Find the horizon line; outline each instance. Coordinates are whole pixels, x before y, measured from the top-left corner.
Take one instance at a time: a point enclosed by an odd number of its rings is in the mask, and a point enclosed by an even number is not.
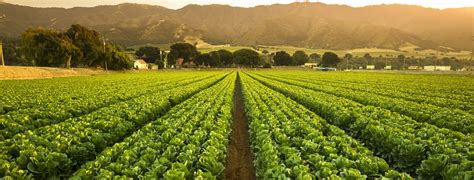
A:
[[[319,2],[302,2],[282,3],[266,4],[251,6],[239,6],[227,4],[211,3],[213,4],[187,4],[183,6],[178,8],[174,8],[168,7],[162,5],[156,4],[141,3],[127,2],[112,4],[104,4],[92,6],[74,6],[70,7],[48,6],[34,6],[7,2],[0,0],[0,4],[2,3],[15,5],[28,7],[39,8],[56,8],[63,9],[86,8],[91,8],[105,6],[114,6],[126,4],[132,4],[141,5],[156,6],[165,8],[173,10],[177,10],[182,9],[188,6],[194,5],[201,6],[217,5],[228,6],[238,8],[254,8],[264,6],[282,5],[301,4],[319,4],[337,6],[345,6],[353,8],[363,8],[375,6],[394,5],[410,6],[414,6],[423,8],[441,10],[453,9],[468,8],[474,8],[474,6],[469,6],[453,7],[443,8],[429,7],[416,4],[389,3],[372,4],[368,5],[360,6],[353,6],[346,4],[329,3]]]

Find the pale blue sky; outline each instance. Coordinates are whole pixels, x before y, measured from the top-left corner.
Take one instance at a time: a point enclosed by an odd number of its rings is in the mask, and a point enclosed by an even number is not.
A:
[[[297,0],[133,0],[62,0],[2,0],[6,2],[23,5],[39,7],[65,7],[67,8],[79,6],[88,7],[100,5],[113,5],[127,2],[157,5],[175,9],[180,8],[188,4],[228,4],[233,6],[248,7],[252,7],[258,5],[265,5],[278,3],[285,4],[294,2]],[[345,4],[350,6],[357,7],[378,4],[409,4],[442,9],[447,8],[474,6],[474,0],[318,0],[310,0],[310,2],[321,2],[329,4]]]

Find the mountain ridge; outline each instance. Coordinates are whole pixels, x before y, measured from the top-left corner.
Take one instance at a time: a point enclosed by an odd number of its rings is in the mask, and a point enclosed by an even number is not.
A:
[[[473,19],[469,12],[474,10],[472,7],[446,9],[442,10],[410,5],[375,5],[355,8],[345,5],[330,5],[322,3],[302,3],[263,5],[247,8],[216,4],[210,5],[189,5],[175,10],[160,6],[152,5],[129,3],[91,7],[59,8],[36,8],[5,3],[0,3],[0,14],[5,13],[7,18],[0,22],[0,36],[9,37],[18,37],[26,28],[39,26],[63,30],[76,23],[95,29],[107,35],[110,40],[127,45],[150,43],[171,43],[177,41],[182,41],[187,37],[198,37],[212,44],[255,45],[289,45],[301,47],[339,49],[372,47],[394,49],[400,49],[405,43],[413,44],[423,49],[434,49],[442,47],[448,47],[459,50],[470,50],[471,46],[472,27]]]

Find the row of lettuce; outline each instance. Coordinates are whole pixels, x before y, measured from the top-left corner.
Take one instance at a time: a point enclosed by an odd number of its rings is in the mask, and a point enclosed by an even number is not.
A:
[[[325,178],[336,179],[379,178],[411,179],[408,174],[398,172],[390,168],[386,161],[375,156],[373,152],[366,148],[356,140],[345,134],[343,130],[331,125],[321,118],[301,105],[279,93],[272,90],[246,75],[241,75],[247,115],[250,121],[250,126],[252,149],[255,155],[255,161],[257,176],[262,179],[321,179]]]
[[[90,77],[74,77],[46,79],[24,80],[16,80],[0,81],[0,93],[6,95],[0,97],[0,114],[6,114],[13,111],[24,109],[39,108],[54,102],[62,102],[66,104],[73,100],[87,100],[92,97],[96,97],[102,101],[111,101],[102,97],[97,97],[103,95],[107,95],[111,98],[125,98],[130,95],[121,95],[134,89],[142,89],[144,94],[149,90],[148,86],[155,86],[160,84],[164,81],[172,81],[178,78],[190,78],[191,73],[185,73],[181,74],[166,72],[152,73],[145,74],[141,73],[133,74],[120,74],[102,75]]]
[[[66,86],[58,86],[57,90],[52,88],[42,96],[30,101],[20,95],[1,99],[5,102],[17,100],[26,101],[0,114],[2,138],[0,142],[0,177],[15,179],[73,178],[78,179],[222,179],[232,119],[233,94],[237,76],[242,89],[248,121],[257,179],[357,179],[374,178],[411,179],[410,175],[421,178],[442,179],[472,179],[474,175],[474,139],[469,131],[469,126],[459,127],[467,120],[440,110],[447,107],[424,104],[403,99],[398,108],[406,107],[413,111],[417,108],[439,108],[429,113],[437,113],[448,122],[456,125],[448,126],[435,120],[416,118],[417,116],[387,105],[397,106],[393,96],[383,95],[381,91],[373,94],[367,93],[355,86],[347,88],[341,85],[318,83],[288,73],[269,74],[260,72],[242,73],[207,72],[198,74],[194,73],[154,77],[159,83],[146,81],[141,77],[131,75],[99,78],[93,83],[79,79],[63,79],[80,94],[94,86],[100,86],[96,94],[77,99],[72,93],[60,93]],[[60,81],[56,80],[42,80],[31,84],[39,87],[45,87],[42,81]],[[28,84],[12,83],[12,88],[26,87]],[[471,117],[465,110],[459,109],[456,113],[463,113],[464,117]],[[58,110],[57,116],[47,115],[52,110]],[[58,92],[58,97],[49,97]],[[41,109],[47,103],[49,108]],[[37,88],[30,89],[39,92]]]
[[[409,117],[420,122],[426,122],[442,128],[446,128],[464,133],[474,133],[474,115],[465,111],[453,108],[435,106],[435,105],[424,103],[420,103],[399,98],[376,94],[378,90],[374,89],[368,89],[367,91],[355,90],[341,86],[338,87],[329,85],[326,83],[314,83],[311,79],[293,78],[288,76],[284,77],[279,76],[275,78],[269,75],[261,74],[264,77],[297,86],[346,98],[365,105],[369,105],[383,108]],[[400,93],[398,96],[408,96],[410,95]],[[391,95],[396,95],[396,92],[391,92]],[[385,92],[387,90],[379,90]]]
[[[107,149],[97,156],[96,160],[87,163],[73,175],[78,178],[91,177],[110,179],[118,177],[152,179],[164,178],[169,179],[187,179],[191,178],[202,179],[214,179],[223,173],[232,118],[231,114],[233,93],[236,73],[234,73],[215,85],[201,92],[173,108],[163,116],[145,126],[123,141]]]
[[[169,73],[158,73],[151,74],[146,77],[130,76],[109,76],[96,78],[92,81],[85,78],[64,79],[56,80],[23,81],[3,82],[9,85],[2,91],[9,91],[14,95],[4,96],[1,100],[3,107],[10,110],[0,115],[0,140],[10,139],[16,134],[46,126],[62,122],[67,119],[81,116],[111,105],[139,97],[157,93],[164,90],[178,87],[208,78],[217,74],[201,74],[201,76],[190,74],[181,75]]]
[[[453,77],[449,76],[443,76],[439,75],[435,76],[419,75],[415,76],[411,75],[389,74],[376,75],[372,74],[335,74],[332,76],[327,76],[327,74],[300,72],[296,73],[290,72],[275,72],[271,74],[280,77],[288,77],[295,80],[308,82],[328,86],[353,90],[357,92],[369,92],[373,94],[411,101],[441,107],[449,108],[456,111],[462,110],[474,115],[474,90],[472,81],[469,77],[457,76]],[[382,75],[385,78],[375,78]],[[448,82],[443,82],[446,78]]]
[[[391,167],[402,172],[406,172],[422,178],[442,178],[449,179],[453,178],[468,179],[474,177],[474,156],[473,152],[474,148],[474,139],[470,133],[466,134],[456,131],[450,129],[442,128],[423,122],[418,122],[407,116],[382,108],[364,104],[354,101],[349,98],[334,95],[334,94],[316,90],[310,87],[305,87],[297,86],[295,81],[288,81],[281,77],[276,78],[264,75],[250,74],[250,76],[259,82],[287,96],[310,109],[318,115],[324,118],[327,122],[344,130],[347,134],[361,142],[366,147],[374,152],[376,156],[383,158]]]
[[[169,109],[197,93],[214,85],[227,76],[227,74],[221,72],[209,77],[192,83],[185,83],[175,86],[168,87],[157,91],[107,106],[82,116],[70,118],[58,123],[44,126],[34,129],[29,129],[17,134],[10,138],[0,141],[0,176],[5,177],[11,177],[15,179],[34,178],[41,179],[53,177],[62,177],[69,176],[83,164],[96,158],[96,156],[106,148],[116,143],[120,142],[138,129],[166,113]],[[174,82],[179,84],[179,81]]]

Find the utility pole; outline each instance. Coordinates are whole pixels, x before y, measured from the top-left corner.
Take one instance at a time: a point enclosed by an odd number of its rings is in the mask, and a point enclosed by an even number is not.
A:
[[[0,40],[0,57],[2,62],[2,66],[5,66],[4,58],[3,53],[3,47],[2,40]]]
[[[468,68],[470,69],[473,65],[473,61],[474,47],[474,35],[472,36],[471,37],[471,55],[469,63],[469,66],[472,66]]]
[[[108,71],[107,63],[106,52],[106,41],[105,36],[104,34],[102,39],[103,41],[103,46],[104,56],[105,58],[104,57],[105,65],[105,70]]]
[[[405,70],[405,63],[406,59],[405,61],[406,57],[404,57],[403,60],[403,65],[402,70]]]
[[[349,68],[349,57],[346,57],[346,70],[350,69]]]
[[[3,43],[1,39],[0,40],[0,58],[2,62],[2,66],[5,66],[3,51]],[[4,20],[5,18],[6,20],[6,16],[7,15],[4,14],[0,15],[0,22]]]

